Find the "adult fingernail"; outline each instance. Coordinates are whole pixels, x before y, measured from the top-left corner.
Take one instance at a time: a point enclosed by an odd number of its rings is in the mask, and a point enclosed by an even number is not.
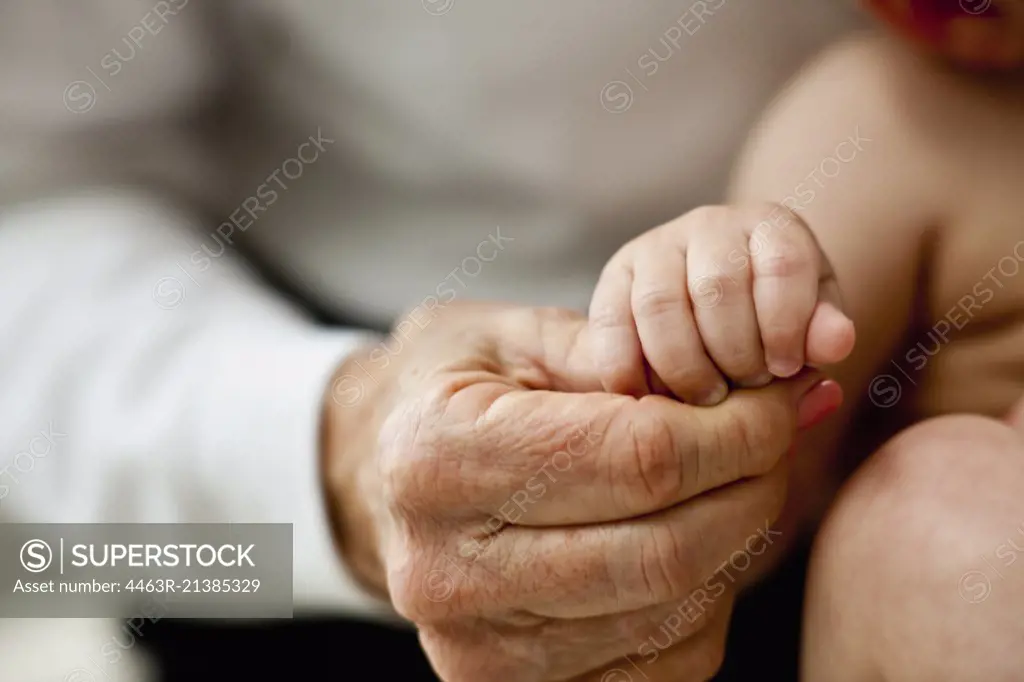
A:
[[[827,379],[814,385],[801,399],[798,405],[797,418],[797,425],[799,429],[808,429],[819,423],[839,408],[843,401],[843,392],[841,386],[833,380]]]

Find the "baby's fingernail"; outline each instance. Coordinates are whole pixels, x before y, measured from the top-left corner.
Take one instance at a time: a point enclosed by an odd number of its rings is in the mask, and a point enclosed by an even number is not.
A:
[[[785,378],[791,377],[799,373],[803,366],[802,362],[798,360],[769,358],[766,362],[769,372],[776,377]]]
[[[841,386],[833,380],[827,379],[816,384],[802,397],[798,406],[797,417],[797,425],[799,429],[807,429],[819,423],[839,408],[843,401],[843,392]]]
[[[775,377],[770,371],[766,371],[746,381],[739,382],[739,385],[744,388],[760,388],[768,385]]]
[[[728,387],[723,383],[719,383],[713,389],[708,392],[699,400],[698,405],[703,406],[714,406],[719,404],[724,401],[728,394]]]

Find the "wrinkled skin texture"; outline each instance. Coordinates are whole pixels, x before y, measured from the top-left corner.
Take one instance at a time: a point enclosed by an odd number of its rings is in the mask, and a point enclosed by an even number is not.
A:
[[[698,407],[653,394],[640,398],[602,393],[584,316],[563,311],[478,304],[450,306],[408,339],[402,351],[384,359],[370,348],[353,356],[341,366],[325,414],[325,474],[341,551],[356,574],[418,627],[422,645],[445,682],[543,682],[563,680],[611,682],[629,655],[652,681],[708,680],[720,665],[734,594],[767,569],[768,545],[779,545],[771,525],[785,505],[790,451],[799,426],[822,416],[821,394],[834,407],[837,386],[812,370],[757,390],[738,390],[716,407]],[[652,634],[664,643],[667,632],[673,643],[665,649],[641,648]]]

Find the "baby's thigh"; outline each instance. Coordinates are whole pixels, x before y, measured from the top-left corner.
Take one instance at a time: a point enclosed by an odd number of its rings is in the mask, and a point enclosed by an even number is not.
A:
[[[1017,643],[1024,638],[1024,559],[1024,495],[1024,434],[1007,423],[975,416],[957,415],[929,420],[903,431],[868,459],[840,493],[817,538],[808,583],[803,659],[805,679],[844,682],[987,679],[1010,680],[1024,665],[1024,653]]]

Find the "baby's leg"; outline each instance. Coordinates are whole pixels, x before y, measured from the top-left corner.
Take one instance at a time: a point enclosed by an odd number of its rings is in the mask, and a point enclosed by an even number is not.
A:
[[[871,457],[843,489],[818,536],[810,570],[803,641],[803,679],[809,682],[933,682],[972,680],[995,682],[1019,680],[1024,669],[1024,496],[1024,418],[1012,424],[974,416],[952,416],[932,419],[902,432]],[[1024,416],[1024,401],[1015,413]]]

